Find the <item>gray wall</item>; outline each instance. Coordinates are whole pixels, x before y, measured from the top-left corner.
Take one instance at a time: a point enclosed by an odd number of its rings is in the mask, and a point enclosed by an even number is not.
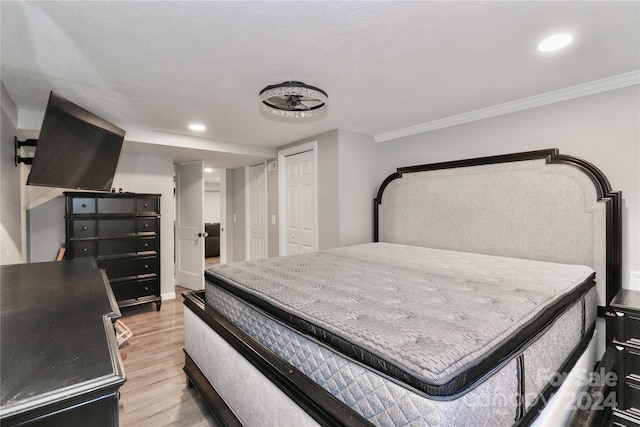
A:
[[[14,137],[18,136],[20,140],[24,139],[17,129],[18,112],[15,104],[0,81],[1,96],[0,127],[1,131],[0,140],[0,265],[23,263],[26,262],[26,233],[25,222],[22,207],[23,200],[22,191],[22,181],[25,176],[23,171],[27,166],[15,166],[14,157]]]
[[[609,180],[613,189],[623,191],[623,286],[638,288],[640,284],[632,278],[632,272],[640,271],[640,91],[638,85],[616,90],[448,128],[378,144],[377,177],[378,184],[398,167],[411,165],[558,147],[561,153],[579,157],[592,163],[602,170]]]
[[[55,260],[58,250],[65,242],[65,222],[64,218],[65,210],[65,201],[63,196],[58,195],[62,190],[55,190],[50,193],[56,195],[52,198],[48,199],[44,198],[37,203],[33,203],[31,207],[27,211],[28,239],[28,262],[47,262]],[[34,189],[30,189],[31,194]]]
[[[339,225],[339,207],[338,190],[340,181],[338,159],[339,152],[338,145],[339,131],[335,130],[320,135],[314,138],[302,142],[306,142],[317,140],[318,144],[317,161],[317,186],[318,220],[318,242],[319,250],[332,248],[340,246]]]
[[[349,131],[340,130],[339,137],[338,163],[339,167],[339,246],[345,246],[369,242],[373,240],[373,201],[378,183],[376,182],[377,146],[373,137]]]

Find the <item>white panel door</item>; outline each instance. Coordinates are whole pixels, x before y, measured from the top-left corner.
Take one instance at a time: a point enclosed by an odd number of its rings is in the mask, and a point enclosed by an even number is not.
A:
[[[203,210],[204,190],[203,165],[202,161],[175,166],[176,188],[176,284],[195,290],[204,289],[204,220]]]
[[[266,224],[267,220],[266,205],[267,201],[266,196],[266,165],[263,163],[249,167],[249,191],[250,195],[249,208],[249,222],[250,226],[249,233],[249,249],[249,259],[253,260],[267,257],[267,243],[266,239],[267,233]]]
[[[287,255],[317,251],[317,241],[316,218],[317,213],[316,194],[315,151],[311,150],[302,153],[286,156],[284,165],[285,171],[285,200],[284,204],[285,246]]]

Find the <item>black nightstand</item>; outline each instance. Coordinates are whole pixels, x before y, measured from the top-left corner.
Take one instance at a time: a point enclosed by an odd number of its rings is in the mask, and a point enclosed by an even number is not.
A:
[[[617,354],[616,371],[618,378],[617,396],[618,404],[613,413],[613,419],[614,425],[629,426],[640,426],[640,292],[625,289],[621,289],[614,298],[611,304],[616,316],[615,336],[613,342]]]

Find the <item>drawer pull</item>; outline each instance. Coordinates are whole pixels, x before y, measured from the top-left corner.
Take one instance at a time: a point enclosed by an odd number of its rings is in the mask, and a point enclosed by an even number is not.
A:
[[[87,207],[87,203],[82,203],[82,207],[85,208]]]
[[[82,228],[85,232],[87,230],[87,226],[83,226]]]
[[[620,351],[624,350],[624,347],[619,346],[615,346],[618,351]]]
[[[146,263],[144,266],[145,269],[148,269],[149,267]]]
[[[148,242],[147,244],[146,242],[144,245],[145,248],[148,248],[149,246]]]
[[[87,252],[88,250],[88,248],[84,248],[83,251],[83,252]]]
[[[144,291],[147,291],[149,290],[149,287],[147,286],[146,285],[144,289],[146,290]]]
[[[148,203],[144,203],[144,207],[148,207],[149,206]]]
[[[149,226],[148,222],[147,224],[146,222],[144,225],[144,228],[148,228]]]
[[[616,312],[616,314],[618,317],[622,317],[626,314],[623,312]]]

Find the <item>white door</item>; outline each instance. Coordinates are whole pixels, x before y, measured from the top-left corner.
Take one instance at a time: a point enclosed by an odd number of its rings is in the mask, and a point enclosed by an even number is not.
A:
[[[267,201],[266,196],[266,164],[263,163],[249,167],[249,204],[248,208],[249,216],[249,250],[248,259],[253,260],[267,257],[267,252],[266,205]]]
[[[203,211],[204,189],[203,162],[195,162],[175,166],[176,188],[176,224],[175,228],[176,236],[176,284],[195,290],[204,289],[204,224]]]
[[[315,149],[284,157],[285,190],[284,211],[280,214],[284,216],[284,247],[286,255],[300,254],[317,250],[317,227],[316,218],[317,212],[316,195]]]

